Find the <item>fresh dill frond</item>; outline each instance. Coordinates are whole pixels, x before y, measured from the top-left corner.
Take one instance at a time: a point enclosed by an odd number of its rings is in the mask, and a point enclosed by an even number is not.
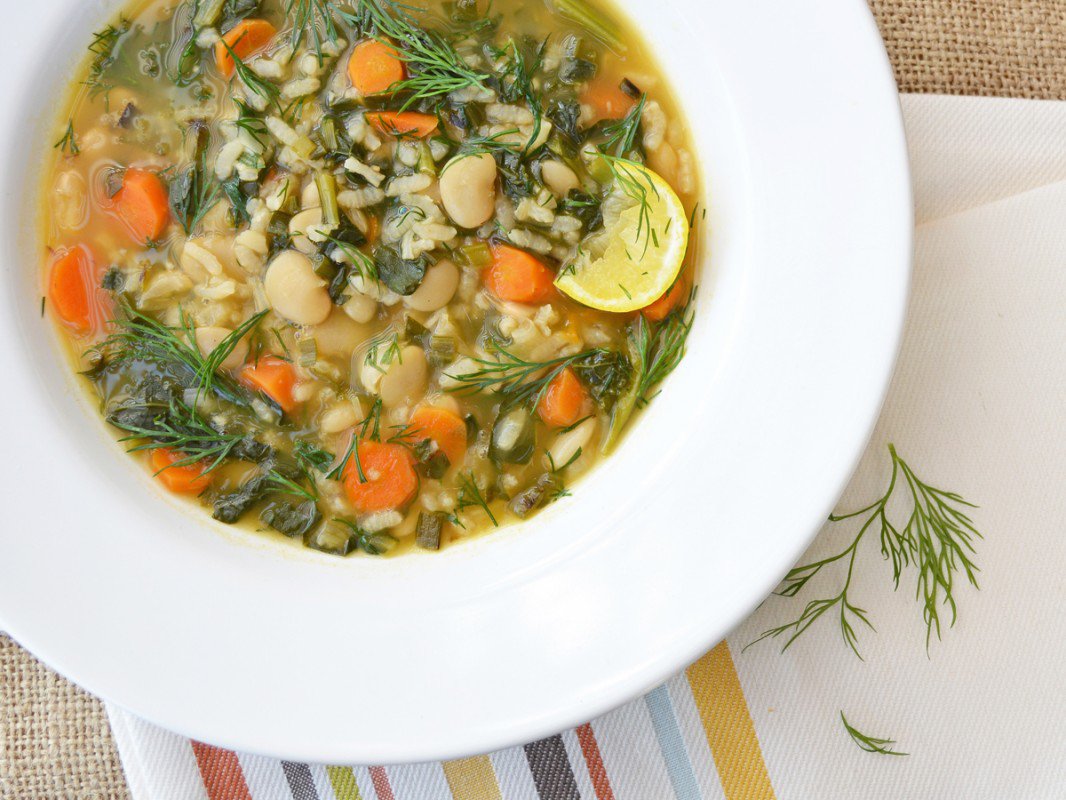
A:
[[[259,144],[265,147],[270,135],[265,122],[253,108],[239,98],[232,98],[238,110],[238,117],[233,121],[235,126],[245,131]]]
[[[358,449],[358,445],[361,440],[368,439],[375,441],[380,441],[380,431],[382,407],[382,401],[380,397],[376,397],[370,410],[361,422],[357,424],[345,453],[335,467],[327,473],[326,477],[333,480],[342,480],[350,462],[354,459],[360,482],[366,483],[367,479],[360,460]]]
[[[54,148],[73,156],[77,156],[80,152],[76,137],[72,120],[69,120],[63,137],[55,143]]]
[[[207,422],[196,409],[177,397],[172,397],[168,403],[147,403],[140,405],[139,409],[152,413],[151,420],[139,425],[137,416],[125,416],[120,413],[108,415],[108,423],[128,434],[118,440],[122,442],[141,441],[129,448],[129,452],[142,452],[165,448],[181,452],[183,457],[173,462],[170,467],[202,465],[202,475],[211,472],[223,463],[247,437],[242,433],[228,433],[218,430]]]
[[[203,355],[195,344],[195,332],[191,320],[183,314],[181,328],[172,328],[123,303],[120,316],[113,321],[118,329],[90,351],[99,353],[106,362],[122,364],[134,361],[146,361],[182,378],[188,387],[196,390],[199,395],[214,393],[225,399],[245,407],[250,405],[250,396],[235,380],[219,371],[219,367],[235,348],[241,337],[257,325],[266,312],[255,315],[228,336],[210,354]]]
[[[353,245],[329,234],[325,234],[325,240],[330,243],[346,257],[350,267],[367,281],[378,281],[377,269],[373,258]]]
[[[459,384],[450,390],[459,393],[471,393],[490,391],[505,397],[514,404],[530,402],[535,406],[540,400],[550,383],[568,367],[580,368],[583,363],[612,352],[601,348],[583,351],[576,354],[543,361],[529,361],[513,353],[498,343],[492,342],[489,347],[494,351],[496,358],[471,358],[477,368],[465,373],[448,373],[447,377]]]
[[[479,507],[484,510],[495,527],[500,526],[486,499],[477,484],[472,473],[461,473],[459,477],[459,487],[457,509],[460,511],[470,507]]]
[[[849,723],[841,710],[840,717],[846,731],[858,747],[866,752],[895,756],[906,756],[909,754],[892,749],[896,742],[892,739],[874,737],[860,732]]]
[[[690,300],[684,307],[668,315],[661,323],[651,323],[643,315],[639,315],[630,330],[631,343],[638,356],[637,372],[638,376],[637,404],[642,407],[647,405],[656,394],[652,392],[680,363],[686,352],[687,340],[691,331],[694,315]]]
[[[950,613],[949,627],[957,619],[956,578],[960,573],[977,589],[976,568],[972,560],[975,540],[982,537],[965,510],[976,507],[955,493],[938,489],[921,481],[890,442],[891,473],[887,489],[881,497],[859,511],[829,516],[831,523],[865,517],[861,526],[849,545],[834,555],[793,568],[786,576],[776,594],[788,598],[797,596],[810,580],[827,567],[838,562],[846,564],[845,582],[837,594],[809,601],[796,619],[766,631],[747,646],[769,638],[785,637],[784,651],[827,612],[835,611],[844,643],[861,659],[854,624],[860,622],[873,629],[865,611],[852,603],[849,594],[854,576],[860,543],[871,530],[878,530],[883,559],[891,561],[894,586],[897,590],[903,573],[912,566],[916,572],[915,594],[921,606],[926,629],[927,651],[934,633],[939,640],[942,632],[941,613],[945,607]],[[897,501],[909,505],[910,511],[902,528],[891,520],[888,507],[898,491],[907,493]]]
[[[376,33],[376,37],[394,48],[407,66],[408,77],[392,85],[388,92],[409,94],[401,107],[402,111],[421,100],[438,98],[459,90],[474,86],[485,88],[490,76],[469,66],[444,34],[421,25],[410,13],[420,10],[388,0],[360,0],[358,15],[341,15],[352,24],[358,26],[361,16]]]
[[[658,236],[651,223],[651,208],[652,198],[658,198],[659,192],[648,172],[644,166],[630,159],[612,156],[602,152],[597,155],[608,164],[614,182],[625,195],[637,203],[638,209],[638,224],[633,243],[639,245],[643,237],[643,249],[639,258],[643,258],[649,248],[654,243],[658,248]]]
[[[284,13],[292,20],[291,45],[294,51],[305,41],[314,52],[320,66],[324,63],[323,44],[328,41],[334,44],[338,43],[339,35],[331,0],[288,0]]]
[[[491,135],[473,135],[458,143],[455,156],[449,160],[441,171],[441,176],[462,157],[470,157],[485,154],[492,155],[499,152],[517,153],[521,147],[509,138],[521,132],[516,128],[511,128]]]
[[[185,134],[195,136],[197,141],[193,154],[192,162],[170,179],[169,192],[170,206],[187,236],[196,232],[207,213],[222,199],[222,189],[208,163],[208,153],[210,137],[206,127],[202,123],[189,128]]]
[[[316,502],[319,498],[310,475],[305,473],[305,477],[310,481],[312,489],[308,489],[273,468],[265,477],[264,486],[265,491],[281,492],[300,497],[311,502]]]
[[[315,470],[324,474],[328,474],[330,466],[335,460],[334,454],[303,439],[297,439],[294,444],[293,454],[299,464],[308,471]]]
[[[130,30],[131,24],[129,20],[121,18],[117,25],[110,24],[93,34],[93,38],[88,48],[94,56],[91,62],[87,78],[83,83],[88,87],[91,98],[102,93],[106,95],[115,86],[105,80],[105,76],[117,59],[120,40]]]
[[[500,73],[502,91],[501,98],[508,102],[523,100],[534,118],[530,136],[523,150],[527,153],[539,137],[543,122],[543,112],[540,96],[534,84],[534,79],[542,64],[548,41],[546,37],[530,54],[526,52],[521,43],[512,38],[505,49],[499,52],[500,57],[509,51],[506,62]]]
[[[277,109],[280,114],[284,115],[285,111],[280,107],[280,90],[278,86],[255,73],[236,53],[225,39],[219,39],[233,60],[236,75],[249,90]]]
[[[621,120],[604,126],[603,132],[607,138],[600,146],[602,152],[617,157],[624,157],[635,149],[646,102],[647,95],[642,93],[638,101]]]

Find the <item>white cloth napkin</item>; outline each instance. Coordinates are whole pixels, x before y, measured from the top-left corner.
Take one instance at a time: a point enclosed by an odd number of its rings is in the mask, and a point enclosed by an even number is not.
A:
[[[918,96],[903,97],[917,195],[917,258],[909,321],[895,380],[870,446],[838,509],[857,510],[880,496],[888,478],[890,441],[923,480],[979,504],[971,516],[986,538],[977,544],[980,590],[958,587],[959,622],[928,648],[911,572],[893,593],[890,564],[881,561],[876,534],[866,537],[851,593],[878,630],[860,632],[861,662],[842,643],[834,620],[822,620],[783,655],[774,641],[741,650],[764,629],[793,618],[818,585],[794,599],[771,598],[728,638],[772,790],[722,778],[721,767],[695,744],[701,734],[687,688],[676,679],[666,686],[680,721],[676,740],[665,741],[652,699],[634,702],[591,725],[600,738],[603,775],[587,757],[570,788],[547,793],[528,776],[520,748],[492,755],[498,789],[479,790],[477,776],[443,781],[438,765],[396,769],[387,793],[372,772],[354,772],[355,794],[341,790],[322,766],[300,774],[267,759],[241,757],[250,797],[394,800],[558,798],[642,800],[706,798],[981,799],[1066,797],[1066,341],[1066,103]],[[109,713],[135,800],[206,797],[189,744],[111,706]],[[840,725],[840,711],[862,732],[897,740],[906,758],[861,752]],[[854,529],[839,523],[827,526],[805,560],[837,552]],[[568,731],[560,740],[575,763],[585,742]],[[649,718],[660,744],[645,736]]]

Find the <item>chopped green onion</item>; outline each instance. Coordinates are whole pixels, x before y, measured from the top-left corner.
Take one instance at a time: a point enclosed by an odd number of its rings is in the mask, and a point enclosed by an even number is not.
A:
[[[298,360],[298,364],[303,367],[309,367],[315,364],[318,359],[317,345],[315,338],[301,338],[298,343],[299,356]]]
[[[429,341],[427,356],[429,363],[434,366],[442,366],[450,363],[455,359],[457,352],[457,346],[454,338],[442,336],[432,336]]]
[[[304,160],[310,159],[316,149],[316,145],[311,139],[306,136],[300,136],[290,147],[298,157]]]
[[[419,514],[416,530],[416,544],[423,549],[432,550],[439,550],[445,515],[438,513],[423,513]]]
[[[474,242],[460,247],[457,251],[462,261],[467,265],[477,269],[481,269],[490,265],[492,261],[492,253],[487,243],[483,242]]]
[[[198,29],[203,27],[212,26],[216,24],[223,10],[226,0],[205,0],[202,4],[193,19],[193,24],[194,28]]]
[[[337,197],[337,189],[335,177],[332,173],[324,171],[315,172],[315,181],[320,197],[323,224],[327,226],[335,226],[340,224],[340,215]]]

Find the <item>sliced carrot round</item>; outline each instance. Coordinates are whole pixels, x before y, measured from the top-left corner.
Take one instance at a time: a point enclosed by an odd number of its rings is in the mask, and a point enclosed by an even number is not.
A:
[[[253,363],[246,364],[241,370],[240,379],[244,384],[264,393],[278,404],[286,414],[291,414],[298,408],[299,404],[294,395],[294,389],[297,382],[296,370],[291,363],[275,356],[266,356]]]
[[[124,174],[121,186],[113,199],[113,210],[125,225],[133,240],[142,245],[150,241],[158,240],[166,230],[170,221],[169,199],[167,189],[163,181],[157,173],[142,169],[129,168]]]
[[[80,245],[58,254],[51,266],[48,284],[48,297],[51,307],[63,322],[79,333],[87,333],[102,321],[105,313],[103,292],[96,286],[94,257],[87,247]]]
[[[413,413],[408,424],[412,439],[419,441],[427,439],[432,440],[454,466],[464,459],[467,446],[467,434],[466,423],[458,414],[443,408],[424,406]]]
[[[653,322],[662,321],[673,310],[684,303],[687,293],[687,288],[684,280],[679,278],[661,297],[641,310],[645,318]]]
[[[625,116],[636,103],[634,99],[621,90],[620,84],[607,79],[595,79],[586,86],[580,97],[580,102],[591,110],[593,123],[606,119],[619,119]]]
[[[227,79],[234,74],[236,64],[230,50],[242,61],[263,49],[274,39],[277,33],[276,29],[268,20],[256,19],[244,19],[222,36],[215,46],[215,62],[220,73]]]
[[[437,130],[439,122],[438,118],[434,115],[417,112],[374,111],[366,114],[367,121],[382,134],[394,136],[413,136],[419,138],[425,138]]]
[[[396,49],[387,43],[374,39],[367,39],[356,45],[348,60],[348,74],[354,88],[363,96],[383,93],[406,76],[404,63]]]
[[[349,461],[343,475],[345,494],[352,505],[359,513],[369,513],[403,508],[416,496],[419,483],[412,454],[404,445],[362,440],[357,445],[358,462],[354,455]]]
[[[589,397],[587,391],[578,379],[572,369],[568,367],[561,371],[549,384],[537,407],[537,413],[546,424],[553,427],[564,427],[575,424],[581,417],[584,411]]]
[[[203,473],[204,464],[198,463],[174,466],[188,457],[177,449],[159,448],[151,451],[149,458],[151,469],[168,490],[175,493],[186,494],[199,494],[209,487],[212,481],[211,476]]]
[[[493,263],[482,272],[483,284],[500,300],[529,304],[538,304],[546,302],[555,296],[554,284],[555,274],[536,257],[526,252],[507,245],[497,244],[492,247]]]

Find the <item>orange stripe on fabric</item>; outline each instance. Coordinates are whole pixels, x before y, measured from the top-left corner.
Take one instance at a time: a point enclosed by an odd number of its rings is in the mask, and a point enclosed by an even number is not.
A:
[[[587,723],[578,727],[575,732],[587,765],[591,781],[598,800],[614,800],[613,794],[595,735],[590,724]]]
[[[234,752],[218,748],[193,740],[191,744],[197,762],[205,790],[210,800],[252,800],[242,769]]]
[[[384,767],[377,766],[369,768],[370,774],[378,800],[395,800],[391,785]]]
[[[348,767],[332,766],[326,766],[326,772],[337,800],[363,800],[352,769]]]
[[[723,641],[686,670],[699,714],[727,800],[774,800],[774,794],[751,718],[727,643]]]
[[[502,800],[495,772],[489,757],[483,755],[474,757],[443,762],[442,767],[454,800]]]

